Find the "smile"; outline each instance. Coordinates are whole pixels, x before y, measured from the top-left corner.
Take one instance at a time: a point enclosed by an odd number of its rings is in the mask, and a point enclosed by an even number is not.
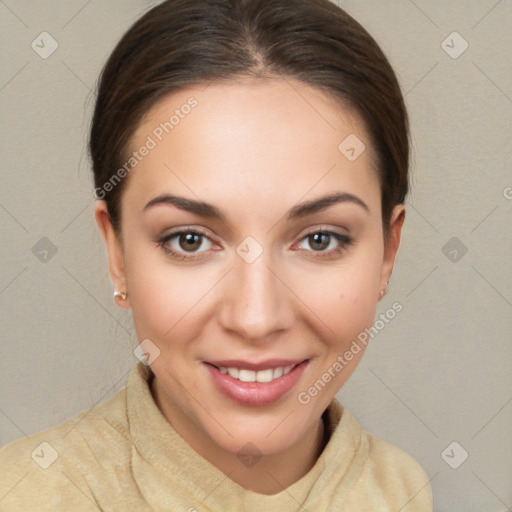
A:
[[[304,360],[276,360],[257,364],[240,361],[204,362],[215,387],[219,391],[226,397],[238,404],[252,406],[262,406],[275,402],[289,393],[297,384],[309,363],[309,359]]]
[[[220,367],[218,368],[221,373],[230,375],[232,378],[237,379],[243,382],[256,382],[265,383],[270,382],[287,374],[291,371],[294,366],[292,364],[284,367],[271,368],[263,370],[257,371],[244,369]]]

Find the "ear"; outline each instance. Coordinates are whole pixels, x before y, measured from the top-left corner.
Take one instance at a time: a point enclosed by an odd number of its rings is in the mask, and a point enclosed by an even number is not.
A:
[[[127,292],[127,287],[124,262],[124,254],[122,245],[113,227],[105,200],[97,200],[95,204],[95,219],[106,247],[110,274],[115,290],[125,292]],[[117,305],[125,309],[130,309],[128,296],[125,300],[116,300]]]
[[[388,239],[385,244],[382,269],[381,274],[381,289],[386,289],[392,273],[396,256],[400,243],[402,229],[405,218],[405,209],[404,205],[400,204],[394,207],[390,220],[389,233]]]

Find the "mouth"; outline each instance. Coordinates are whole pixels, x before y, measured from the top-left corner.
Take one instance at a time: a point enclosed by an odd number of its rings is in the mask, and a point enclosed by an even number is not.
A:
[[[228,375],[233,378],[243,382],[252,382],[267,383],[288,374],[296,365],[281,366],[274,368],[270,368],[256,371],[249,369],[234,367],[227,367],[212,365],[222,373]]]
[[[289,392],[298,382],[309,363],[309,359],[304,360],[276,360],[263,362],[258,364],[235,360],[226,361],[204,362],[217,389],[226,397],[240,404],[253,406],[264,405],[277,401]]]

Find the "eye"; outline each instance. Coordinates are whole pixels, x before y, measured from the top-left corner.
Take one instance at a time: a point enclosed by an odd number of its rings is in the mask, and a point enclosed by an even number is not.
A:
[[[304,249],[310,252],[319,253],[314,256],[316,257],[329,257],[336,256],[349,246],[354,241],[346,235],[332,231],[322,230],[317,230],[319,231],[312,232],[303,237],[299,243],[299,248]],[[311,248],[304,247],[306,244]]]
[[[206,234],[198,230],[191,229],[174,232],[166,235],[159,240],[158,243],[167,254],[169,254],[177,259],[194,259],[201,256],[201,255],[213,246],[213,242],[208,238]]]

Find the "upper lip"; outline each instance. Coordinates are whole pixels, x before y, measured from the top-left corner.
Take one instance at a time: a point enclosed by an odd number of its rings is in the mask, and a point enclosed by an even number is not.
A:
[[[205,362],[218,367],[244,369],[256,371],[279,368],[279,367],[294,366],[303,362],[308,359],[301,358],[303,359],[269,359],[256,363],[237,359],[223,360],[213,360],[203,361]]]

